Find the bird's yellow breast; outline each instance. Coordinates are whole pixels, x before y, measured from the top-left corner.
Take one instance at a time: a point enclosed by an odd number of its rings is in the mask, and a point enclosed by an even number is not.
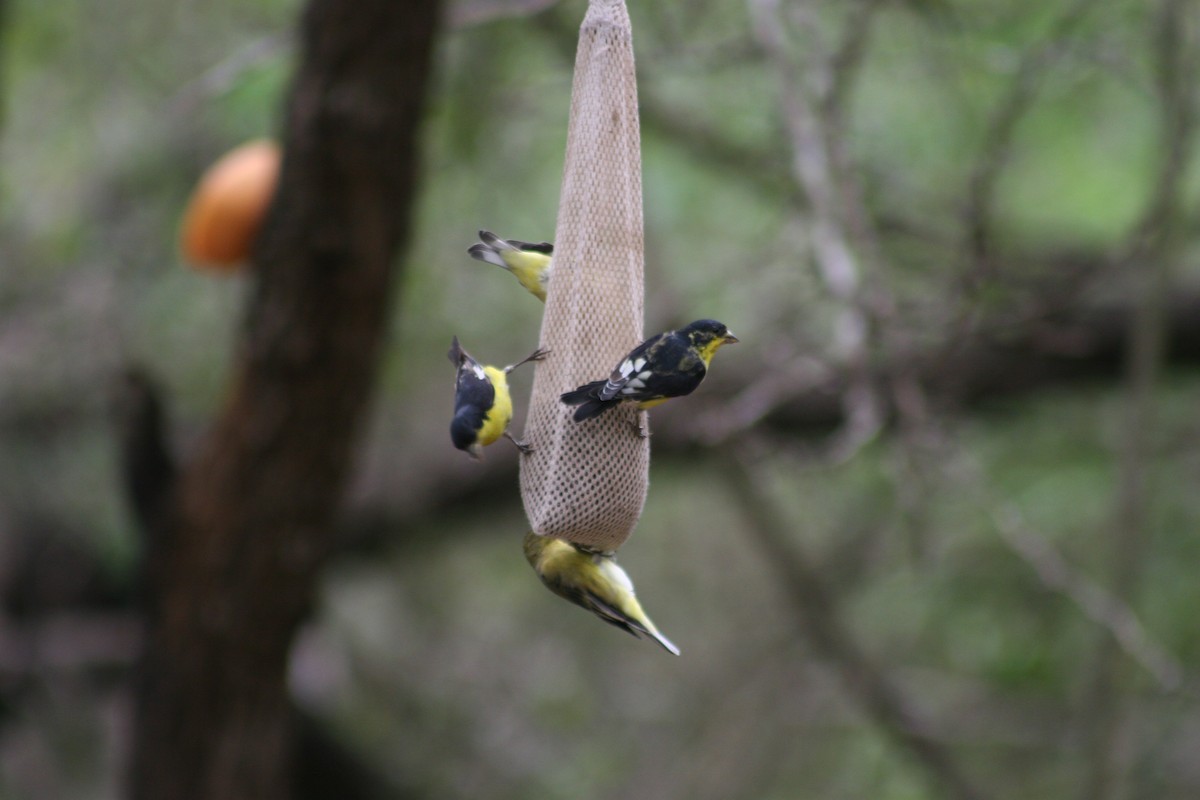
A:
[[[544,302],[546,298],[546,281],[548,277],[547,270],[550,264],[551,258],[543,253],[517,251],[506,251],[502,257],[512,273],[524,287]]]
[[[490,409],[486,412],[483,425],[478,433],[478,442],[484,446],[490,445],[498,439],[507,429],[513,414],[512,403],[505,373],[501,370],[491,366],[485,366],[484,370],[492,384],[495,392],[494,402]]]

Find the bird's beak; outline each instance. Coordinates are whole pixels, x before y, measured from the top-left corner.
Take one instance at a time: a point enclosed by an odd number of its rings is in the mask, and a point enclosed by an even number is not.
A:
[[[723,343],[736,343],[740,341],[737,337],[730,332],[727,332],[727,334],[724,338]]]
[[[467,450],[468,455],[477,462],[482,462],[482,446],[476,443],[469,446]]]

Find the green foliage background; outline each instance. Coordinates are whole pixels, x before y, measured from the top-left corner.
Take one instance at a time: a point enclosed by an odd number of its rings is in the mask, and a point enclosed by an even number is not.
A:
[[[347,555],[328,572],[322,608],[296,649],[295,695],[404,795],[449,798],[912,798],[937,796],[923,775],[858,708],[820,654],[745,529],[748,522],[725,485],[722,451],[687,458],[669,450],[655,460],[645,518],[621,557],[654,619],[684,650],[678,661],[596,622],[538,587],[519,552],[525,524],[515,487],[412,518],[369,555]],[[108,405],[112,376],[125,362],[145,363],[165,384],[181,451],[193,444],[222,399],[248,278],[206,276],[185,267],[175,246],[179,214],[202,167],[242,140],[276,134],[290,70],[297,3],[263,0],[193,4],[16,0],[0,43],[5,109],[0,155],[0,546],[60,539],[97,557],[114,592],[127,591],[139,550],[132,520],[121,503]],[[938,412],[942,449],[912,466],[910,444],[888,432],[840,465],[788,440],[765,470],[794,524],[791,534],[836,586],[849,631],[930,716],[936,736],[995,797],[1060,797],[1075,793],[1085,773],[1086,686],[1101,629],[1004,542],[995,521],[1012,510],[1078,574],[1103,587],[1108,578],[1124,396],[1115,378]],[[939,342],[964,310],[1019,316],[1062,259],[1111,265],[1145,210],[1158,161],[1152,13],[1141,0],[1094,3],[1068,36],[1050,39],[1070,3],[886,3],[880,8],[850,106],[848,139],[890,268],[885,280],[916,343]],[[512,14],[475,24],[447,24],[425,130],[424,182],[414,244],[407,255],[376,406],[350,508],[407,509],[445,485],[477,486],[512,469],[513,455],[496,447],[484,469],[465,462],[446,442],[451,373],[443,357],[452,333],[485,360],[501,364],[526,354],[538,335],[539,307],[503,274],[465,257],[478,227],[533,241],[552,238],[570,89],[572,37],[584,4],[571,0],[534,15]],[[834,308],[812,263],[770,71],[754,43],[743,4],[631,2],[643,102],[648,331],[705,315],[726,320],[745,343],[723,355],[702,395],[724,396],[803,351],[830,357]],[[1149,443],[1150,541],[1134,612],[1150,636],[1185,669],[1184,689],[1166,691],[1135,664],[1126,668],[1129,796],[1194,798],[1200,787],[1194,756],[1200,731],[1196,693],[1200,456],[1194,369],[1174,369],[1158,389]],[[126,702],[112,671],[52,669],[0,683],[12,694],[0,733],[0,797],[116,795]],[[1003,265],[975,294],[964,294],[963,216],[971,172],[1024,53],[1044,46],[1052,54],[998,184],[994,223]],[[1127,296],[1134,269],[1111,269],[1086,289],[1097,301]],[[835,42],[845,15],[837,3],[811,3],[819,25]],[[1195,279],[1191,231],[1174,276],[1180,292]],[[654,413],[682,425],[701,396]],[[1186,209],[1195,208],[1196,178],[1189,172]]]

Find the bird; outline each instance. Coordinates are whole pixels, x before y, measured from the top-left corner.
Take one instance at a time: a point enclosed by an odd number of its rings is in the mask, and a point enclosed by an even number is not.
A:
[[[543,584],[557,595],[593,613],[602,620],[623,630],[638,638],[649,636],[671,654],[680,655],[678,647],[658,631],[637,600],[633,584],[627,573],[617,563],[613,554],[595,552],[563,540],[529,531],[524,538],[524,554]]]
[[[516,240],[504,240],[487,230],[481,230],[477,233],[482,241],[469,248],[468,252],[473,258],[502,267],[512,273],[523,287],[545,303],[547,286],[552,270],[553,245],[549,242],[529,243]]]
[[[640,410],[661,404],[670,398],[688,395],[701,384],[715,351],[725,344],[739,342],[723,323],[710,319],[701,319],[677,330],[666,331],[649,338],[626,355],[608,378],[585,384],[560,396],[562,403],[578,407],[572,418],[578,423],[599,415],[623,402],[634,402]]]
[[[481,460],[482,448],[493,443],[502,436],[511,440],[523,454],[533,450],[529,445],[514,438],[507,429],[512,417],[512,403],[506,376],[517,367],[529,361],[540,361],[549,351],[539,348],[521,361],[500,369],[479,363],[463,349],[455,335],[448,356],[457,369],[455,392],[455,414],[450,426],[451,439],[455,447],[466,452],[476,460]]]

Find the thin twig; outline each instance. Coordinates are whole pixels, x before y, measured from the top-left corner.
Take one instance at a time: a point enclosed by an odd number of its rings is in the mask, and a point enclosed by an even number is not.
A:
[[[987,796],[966,778],[953,754],[931,732],[929,723],[913,701],[864,651],[843,621],[839,604],[820,570],[798,546],[790,532],[795,528],[768,487],[770,477],[759,467],[763,453],[750,451],[751,444],[744,442],[736,449],[726,449],[722,464],[734,466],[726,471],[729,485],[748,522],[748,529],[762,554],[777,572],[778,581],[797,616],[797,622],[816,651],[833,665],[849,697],[948,797],[968,799]]]
[[[1129,605],[1071,566],[1045,538],[1031,531],[1020,509],[1012,503],[1004,502],[988,511],[990,518],[1006,544],[1035,570],[1043,585],[1066,596],[1092,621],[1110,633],[1114,641],[1152,676],[1164,691],[1174,691],[1182,685],[1184,673],[1181,663],[1149,634]]]
[[[833,368],[813,357],[801,355],[765,371],[755,380],[748,384],[727,402],[715,409],[699,416],[695,430],[703,443],[710,446],[720,444],[755,425],[776,409],[798,396],[828,384],[834,375]]]
[[[1188,146],[1194,125],[1195,103],[1193,71],[1198,53],[1193,11],[1186,0],[1162,0],[1158,7],[1151,49],[1157,56],[1156,70],[1161,158],[1149,204],[1131,240],[1125,263],[1134,275],[1135,305],[1129,331],[1130,346],[1126,355],[1127,392],[1118,467],[1118,495],[1112,542],[1111,592],[1126,605],[1135,599],[1149,542],[1150,503],[1147,482],[1155,407],[1154,393],[1163,360],[1165,332],[1165,308],[1173,264],[1178,255],[1182,224],[1183,176],[1187,173],[1191,152]],[[1116,658],[1118,639],[1105,636],[1096,648],[1095,671],[1089,686],[1086,721],[1089,738],[1090,772],[1079,796],[1092,800],[1104,800],[1117,794],[1126,775],[1127,749],[1123,747],[1125,702],[1120,692],[1121,665]]]
[[[1113,641],[1132,659],[1140,664],[1157,682],[1164,691],[1175,691],[1183,685],[1185,672],[1179,660],[1149,634],[1129,604],[1072,566],[1044,537],[1033,530],[1018,506],[994,491],[979,461],[964,450],[950,448],[947,437],[941,436],[943,473],[949,485],[967,481],[967,490],[981,495],[976,506],[988,509],[987,514],[1004,543],[1033,569],[1044,586],[1065,596],[1089,619],[1111,635]]]
[[[247,71],[275,57],[293,45],[291,38],[282,34],[273,34],[252,40],[206,70],[180,88],[167,100],[165,116],[169,119],[182,115],[189,119],[195,108],[207,100],[230,90]]]
[[[1042,43],[1026,51],[1018,64],[1008,89],[993,109],[980,152],[968,180],[966,220],[966,252],[971,255],[976,282],[991,274],[992,226],[992,210],[999,178],[1011,158],[1013,142],[1018,125],[1035,100],[1045,73],[1069,49],[1064,44],[1083,20],[1087,12],[1097,5],[1093,0],[1076,0],[1053,25]]]

